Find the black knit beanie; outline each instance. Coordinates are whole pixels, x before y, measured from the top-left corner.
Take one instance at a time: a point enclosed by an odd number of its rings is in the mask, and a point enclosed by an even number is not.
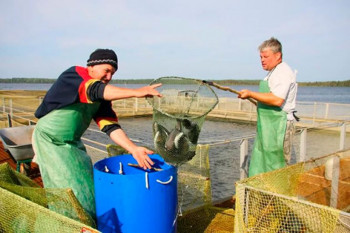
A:
[[[118,61],[116,53],[112,50],[108,49],[97,49],[92,53],[87,61],[87,66],[91,66],[101,64],[109,64],[113,66],[117,71],[118,67]]]

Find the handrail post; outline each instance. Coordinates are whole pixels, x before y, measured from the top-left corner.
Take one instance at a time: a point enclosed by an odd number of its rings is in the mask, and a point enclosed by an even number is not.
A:
[[[337,208],[338,197],[339,179],[339,174],[340,158],[337,156],[336,155],[333,159],[332,174],[331,188],[330,207]]]
[[[13,117],[13,103],[12,98],[9,99],[9,103],[10,113],[11,117]]]
[[[135,112],[138,112],[138,98],[135,98]]]
[[[240,147],[240,181],[248,176],[248,168],[247,164],[248,156],[248,140],[249,139],[245,138],[241,140]]]
[[[43,101],[43,97],[41,96],[40,96],[39,95],[38,100],[40,106]]]
[[[313,125],[315,125],[316,113],[316,108],[317,102],[314,102],[313,115]]]
[[[301,162],[305,161],[306,155],[306,148],[307,132],[307,128],[303,128],[301,133],[300,142],[300,151],[299,162]]]
[[[341,126],[340,133],[340,148],[338,149],[343,150],[345,149],[345,145],[346,131],[346,125],[344,121]]]
[[[325,116],[324,118],[327,119],[328,117],[329,107],[329,103],[326,103]]]
[[[7,114],[8,126],[11,127],[12,127],[12,119],[10,113]]]
[[[5,97],[2,97],[3,107],[3,112],[5,113],[6,112],[6,108]]]

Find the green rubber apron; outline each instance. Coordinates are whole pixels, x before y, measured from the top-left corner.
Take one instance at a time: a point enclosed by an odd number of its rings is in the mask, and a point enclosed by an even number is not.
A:
[[[284,167],[286,165],[284,157],[284,152],[283,147],[286,128],[287,118],[287,114],[279,107],[266,105],[259,102],[257,110],[258,115],[257,124],[257,132],[250,163],[249,168],[249,177],[262,173],[270,171]],[[259,87],[259,92],[264,93],[269,93],[270,91],[268,84],[268,81],[261,81]]]
[[[71,188],[84,209],[95,219],[95,205],[92,162],[86,151],[85,147],[80,138],[89,126],[93,116],[98,110],[100,103],[87,104],[77,103],[51,112],[39,120],[35,128],[33,135],[33,145],[36,155],[45,189],[46,188]]]

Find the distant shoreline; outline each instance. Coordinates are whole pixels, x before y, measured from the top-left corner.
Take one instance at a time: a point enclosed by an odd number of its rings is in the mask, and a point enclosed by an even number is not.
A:
[[[41,78],[7,78],[9,79],[0,78],[0,83],[31,83],[35,84],[40,83],[54,83],[57,79]],[[300,86],[313,86],[322,87],[320,86],[327,87],[350,87],[350,80],[346,80],[344,81],[336,81],[314,82],[298,82],[299,87]],[[212,81],[222,85],[258,85],[260,80],[205,80],[208,81]],[[154,79],[116,79],[111,81],[111,84],[147,84],[151,83]],[[174,76],[171,77],[174,78]]]

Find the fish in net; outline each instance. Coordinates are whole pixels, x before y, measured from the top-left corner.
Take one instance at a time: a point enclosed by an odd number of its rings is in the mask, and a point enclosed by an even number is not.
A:
[[[218,98],[216,94],[208,84],[199,80],[175,77],[165,77],[154,80],[151,84],[163,83],[157,90],[162,94],[162,97],[151,97],[147,98],[148,102],[153,106],[153,135],[155,151],[159,154],[169,163],[177,166],[190,160],[195,156],[196,148],[201,129],[207,114],[218,104]]]

